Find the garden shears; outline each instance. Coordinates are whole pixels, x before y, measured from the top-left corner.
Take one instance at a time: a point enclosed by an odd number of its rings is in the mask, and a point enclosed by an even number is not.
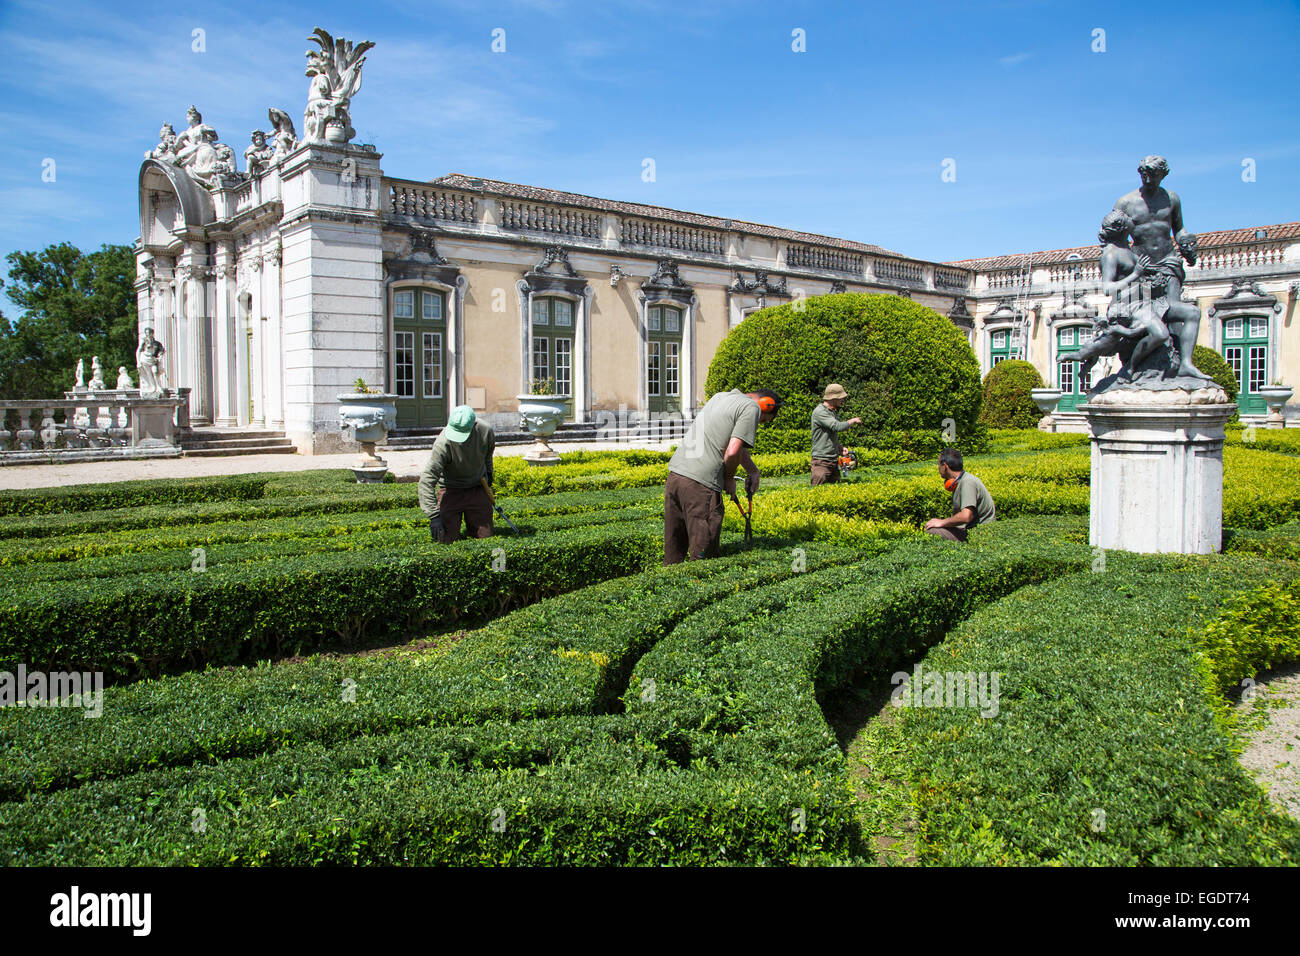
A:
[[[519,530],[508,517],[500,506],[496,504],[493,492],[485,477],[481,479],[482,485],[488,496],[490,504],[494,510],[506,523],[516,535],[520,534]]]
[[[747,493],[747,499],[749,510],[747,511],[741,505],[737,496],[734,491],[731,496],[738,509],[744,517],[745,521],[745,530],[744,537],[745,547],[748,548],[752,543],[752,527],[753,497],[752,493]]]

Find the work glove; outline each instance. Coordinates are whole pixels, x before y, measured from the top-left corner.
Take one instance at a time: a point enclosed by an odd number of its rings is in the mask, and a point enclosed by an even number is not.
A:
[[[757,492],[759,485],[759,474],[755,472],[746,474],[745,487],[747,497],[751,497]]]
[[[429,526],[431,538],[434,543],[441,543],[444,536],[444,526],[440,515],[430,517],[429,522]]]

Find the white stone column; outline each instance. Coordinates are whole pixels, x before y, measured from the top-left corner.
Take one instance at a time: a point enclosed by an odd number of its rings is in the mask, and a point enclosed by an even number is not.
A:
[[[574,422],[584,423],[590,420],[591,397],[590,378],[591,335],[590,328],[591,303],[594,295],[594,289],[588,284],[584,289],[578,304],[577,326],[572,360],[573,366]]]
[[[240,411],[241,397],[239,367],[240,346],[237,316],[234,300],[236,271],[233,250],[224,242],[217,245],[215,267],[213,271],[214,285],[216,334],[213,351],[215,370],[214,405],[215,425],[223,427],[231,427],[241,423]]]
[[[262,314],[266,316],[265,337],[262,350],[266,385],[266,419],[270,428],[281,429],[285,428],[284,412],[284,358],[282,338],[282,326],[281,255],[280,242],[277,236],[271,250],[262,254],[263,269],[260,282],[263,306]]]
[[[679,384],[682,417],[689,420],[693,418],[696,406],[695,339],[695,330],[699,304],[698,296],[692,295],[690,302],[684,312],[684,322],[681,364],[681,380]]]
[[[1188,391],[1109,390],[1083,407],[1092,433],[1090,517],[1090,543],[1093,547],[1145,553],[1208,554],[1222,550],[1223,428],[1237,407],[1223,402],[1224,394],[1216,388]]]

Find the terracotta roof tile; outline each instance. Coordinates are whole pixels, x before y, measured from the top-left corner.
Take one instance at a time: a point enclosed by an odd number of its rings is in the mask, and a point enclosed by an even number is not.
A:
[[[779,238],[794,242],[820,245],[854,252],[900,258],[910,258],[879,246],[740,220],[732,220],[662,207],[612,200],[538,187],[467,176],[457,173],[431,180],[431,184],[448,188],[472,190],[534,202],[579,206],[618,214],[659,219],[696,227],[738,231],[773,238]]]
[[[1039,251],[1029,254],[1023,253],[953,261],[945,264],[986,272],[1022,268],[1027,254],[1031,255],[1034,266],[1053,264],[1066,261],[1071,254],[1078,254],[1082,260],[1094,260],[1100,258],[1101,247],[1099,243],[1088,246]],[[1290,222],[1281,224],[1202,232],[1197,234],[1200,248],[1209,248],[1247,243],[1300,239],[1300,222]],[[1261,228],[1266,231],[1266,239],[1256,240],[1256,231]]]

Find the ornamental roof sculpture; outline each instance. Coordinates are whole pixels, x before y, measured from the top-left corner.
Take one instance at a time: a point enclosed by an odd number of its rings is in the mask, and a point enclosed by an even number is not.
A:
[[[304,117],[303,142],[339,145],[352,141],[356,134],[350,119],[350,99],[360,90],[362,80],[361,69],[365,59],[364,54],[376,44],[370,40],[355,45],[341,36],[336,39],[319,26],[308,39],[317,43],[321,49],[307,52],[308,63],[306,74],[311,80],[308,103]]]

